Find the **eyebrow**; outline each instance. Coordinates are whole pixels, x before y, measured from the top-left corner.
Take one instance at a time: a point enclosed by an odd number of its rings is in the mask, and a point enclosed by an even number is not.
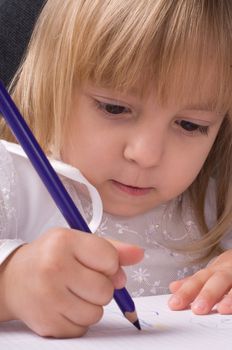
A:
[[[209,111],[211,112],[215,110],[216,109],[212,107],[214,107],[214,103],[210,102],[212,103],[209,103],[191,104],[184,105],[183,108],[185,110],[190,110],[205,111]]]
[[[207,113],[208,112],[214,115],[218,118],[225,117],[228,112],[229,111],[218,110],[215,105],[216,104],[210,103],[212,104],[193,104],[185,105],[183,109],[184,110],[188,111],[205,112]]]
[[[183,106],[182,110],[189,110],[203,112],[216,112],[216,105],[215,101],[211,101],[213,100],[207,102],[191,103],[191,102],[184,105]],[[140,90],[136,87],[131,87],[127,92],[127,94],[133,97],[137,97],[139,95],[138,91]],[[120,98],[114,98],[107,96],[102,95],[100,94],[96,94],[96,96],[104,98],[107,98],[108,100],[122,102],[123,104],[124,100],[123,102]],[[221,114],[221,113],[225,114],[225,113],[221,111],[217,111],[217,113]],[[103,88],[104,91],[107,88]],[[113,89],[112,92],[113,93],[114,93]]]
[[[203,111],[206,111],[211,112],[215,111],[215,102],[213,101],[208,101],[210,102],[191,103],[184,105],[182,109],[185,110]],[[135,97],[139,95],[138,90],[136,87],[132,87],[128,92],[131,96],[135,96]]]

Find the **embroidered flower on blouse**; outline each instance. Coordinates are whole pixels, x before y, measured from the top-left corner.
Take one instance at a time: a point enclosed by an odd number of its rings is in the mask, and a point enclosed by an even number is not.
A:
[[[143,295],[145,291],[143,288],[141,288],[136,291],[132,291],[131,293],[132,297],[139,297]]]
[[[151,287],[150,292],[155,295],[158,294],[157,292],[160,286],[160,280],[156,280],[158,281],[155,281]]]
[[[122,234],[129,233],[138,234],[137,231],[134,230],[125,225],[118,223],[116,223],[115,227],[117,228],[118,232],[118,234]]]
[[[150,277],[150,273],[147,270],[147,269],[138,268],[138,270],[133,270],[133,274],[131,276],[133,280],[138,282],[141,283],[145,282],[148,283],[148,278]]]
[[[0,191],[0,238],[17,238],[18,232],[16,199],[15,195],[16,191],[16,181],[17,175],[13,165],[12,159],[6,150],[4,146],[0,142],[0,182],[1,186]]]
[[[200,271],[198,270],[202,268],[206,265],[204,263],[200,263],[197,265],[193,265],[189,267],[184,267],[183,269],[179,269],[177,272],[177,277],[178,279],[182,279],[190,275],[192,275],[198,271]]]
[[[97,230],[98,231],[96,231],[99,236],[107,236],[108,233],[109,235],[109,230],[107,225],[108,221],[108,219],[107,218],[103,218],[103,219],[100,225]]]
[[[189,275],[190,272],[188,267],[184,267],[183,269],[177,271],[177,275],[178,279],[182,279]]]
[[[170,291],[168,287],[166,286],[159,285],[161,284],[161,281],[159,280],[156,281],[155,280],[152,286],[151,285],[150,293],[154,295],[165,294],[171,293],[170,292]]]

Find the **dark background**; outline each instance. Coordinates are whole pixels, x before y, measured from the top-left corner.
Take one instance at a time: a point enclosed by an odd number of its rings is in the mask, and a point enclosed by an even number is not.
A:
[[[0,0],[0,78],[7,86],[15,73],[22,58],[28,43],[36,20],[46,0]]]

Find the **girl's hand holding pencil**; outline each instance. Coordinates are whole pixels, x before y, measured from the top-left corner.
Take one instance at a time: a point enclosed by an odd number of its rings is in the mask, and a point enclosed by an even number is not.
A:
[[[87,330],[89,326],[99,321],[103,314],[103,306],[110,302],[115,288],[125,287],[126,277],[120,266],[134,264],[140,261],[143,256],[143,250],[137,247],[117,242],[111,242],[93,235],[88,235],[76,230],[60,228],[50,230],[33,242],[21,247],[9,257],[2,267],[1,280],[2,291],[7,291],[4,296],[5,314],[5,319],[20,319],[39,335],[57,337],[75,337],[83,335]]]

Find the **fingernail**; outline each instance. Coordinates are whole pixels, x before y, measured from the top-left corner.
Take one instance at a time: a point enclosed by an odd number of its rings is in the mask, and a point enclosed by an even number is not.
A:
[[[194,302],[192,305],[192,309],[197,312],[201,312],[199,313],[206,311],[207,307],[207,304],[205,300],[203,299],[199,299],[195,301]]]
[[[178,296],[174,295],[170,298],[169,303],[170,305],[174,307],[177,307],[181,305],[181,300]]]

